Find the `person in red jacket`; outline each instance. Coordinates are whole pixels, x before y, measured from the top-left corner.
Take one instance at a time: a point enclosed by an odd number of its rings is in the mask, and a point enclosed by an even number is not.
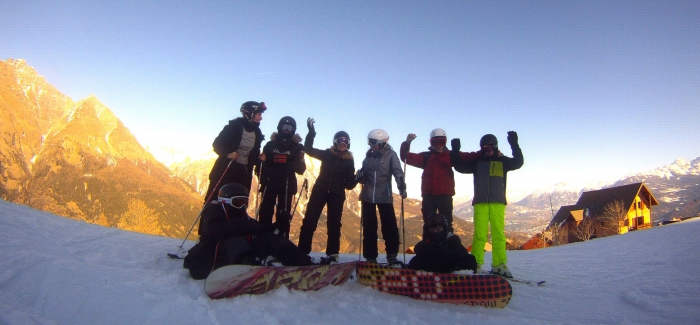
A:
[[[422,204],[421,211],[423,216],[429,216],[438,213],[442,215],[447,219],[449,233],[453,232],[453,218],[452,214],[453,210],[453,197],[455,194],[455,184],[454,173],[452,169],[453,165],[451,161],[450,151],[446,146],[447,137],[446,132],[442,129],[438,128],[433,130],[430,134],[430,146],[427,151],[419,153],[410,153],[410,144],[417,136],[412,133],[408,135],[406,141],[401,144],[400,153],[400,157],[406,164],[423,169],[421,186]],[[462,161],[469,161],[479,159],[481,156],[480,152],[459,152]]]

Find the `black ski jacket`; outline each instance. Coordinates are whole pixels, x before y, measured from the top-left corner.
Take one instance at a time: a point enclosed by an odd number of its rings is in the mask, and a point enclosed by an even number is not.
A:
[[[351,190],[358,184],[354,179],[355,168],[354,165],[354,159],[351,152],[347,151],[343,152],[339,152],[333,147],[323,150],[313,148],[313,142],[315,137],[315,133],[308,133],[305,139],[304,148],[306,154],[321,161],[321,165],[319,174],[312,188],[312,192],[324,192],[336,194],[345,198],[345,190]]]
[[[283,192],[286,188],[289,194],[293,194],[297,192],[297,179],[295,174],[303,175],[306,169],[306,165],[303,157],[304,147],[301,143],[301,137],[297,134],[288,139],[284,139],[273,133],[269,142],[267,142],[262,151],[266,157],[266,161],[262,164],[262,168],[260,177],[261,183],[260,191],[267,191]]]

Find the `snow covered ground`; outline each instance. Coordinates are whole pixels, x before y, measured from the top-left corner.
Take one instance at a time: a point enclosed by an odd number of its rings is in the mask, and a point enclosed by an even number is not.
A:
[[[514,297],[505,309],[492,309],[427,302],[381,293],[352,280],[340,287],[329,287],[316,292],[296,292],[284,288],[259,296],[244,296],[232,299],[210,300],[203,292],[203,281],[192,280],[180,261],[167,258],[165,253],[176,251],[181,240],[139,234],[78,222],[0,200],[0,324],[359,324],[699,324],[700,313],[700,220],[693,220],[623,235],[541,250],[509,252],[509,264],[516,275],[525,278],[546,280],[548,284],[542,287],[513,283]],[[342,255],[342,261],[356,260],[358,255]]]

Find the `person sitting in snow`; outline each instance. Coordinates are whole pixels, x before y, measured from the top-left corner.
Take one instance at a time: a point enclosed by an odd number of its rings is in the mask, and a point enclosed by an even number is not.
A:
[[[407,268],[415,270],[422,270],[432,272],[448,273],[465,269],[476,271],[477,265],[475,257],[468,252],[466,248],[462,245],[459,237],[448,232],[448,223],[446,218],[440,214],[433,214],[423,219],[425,220],[423,231],[423,239],[415,245],[414,250],[416,255],[409,261]]]
[[[223,186],[219,191],[218,200],[212,201],[203,209],[199,226],[199,242],[189,250],[184,260],[184,267],[190,270],[191,276],[195,279],[204,279],[215,269],[226,265],[235,264],[261,265],[261,261],[270,255],[286,266],[304,266],[312,264],[312,258],[299,249],[296,245],[280,234],[288,229],[291,216],[287,213],[279,214],[276,222],[268,226],[257,221],[248,215],[246,209],[248,204],[249,192],[245,186],[237,183],[231,183]]]

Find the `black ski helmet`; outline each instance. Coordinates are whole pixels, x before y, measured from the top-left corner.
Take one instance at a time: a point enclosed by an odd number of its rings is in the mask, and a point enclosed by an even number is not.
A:
[[[444,242],[447,238],[448,232],[448,224],[446,219],[443,215],[439,214],[432,214],[425,218],[423,227],[424,237],[428,239],[435,244],[440,244]],[[442,226],[442,230],[435,232],[431,232],[430,229],[434,229],[438,227],[438,226]]]
[[[480,147],[482,147],[485,145],[492,145],[495,147],[493,148],[498,148],[498,141],[495,135],[491,134],[487,134],[483,136],[480,141]]]
[[[265,102],[247,101],[241,105],[240,111],[245,118],[250,121],[251,121],[254,115],[258,113],[263,113],[266,109]]]
[[[237,196],[243,196],[248,197],[249,193],[248,189],[243,185],[238,183],[230,183],[221,187],[219,191],[218,198],[231,198]]]
[[[278,124],[277,128],[278,134],[282,134],[283,132],[283,125],[291,125],[293,128],[290,133],[292,136],[296,131],[297,127],[296,122],[293,117],[287,116],[283,116],[285,117],[281,118]]]
[[[333,138],[333,145],[337,150],[337,139],[343,137],[347,138],[348,140],[348,151],[350,148],[350,138],[348,133],[344,131],[340,131],[336,132]]]

